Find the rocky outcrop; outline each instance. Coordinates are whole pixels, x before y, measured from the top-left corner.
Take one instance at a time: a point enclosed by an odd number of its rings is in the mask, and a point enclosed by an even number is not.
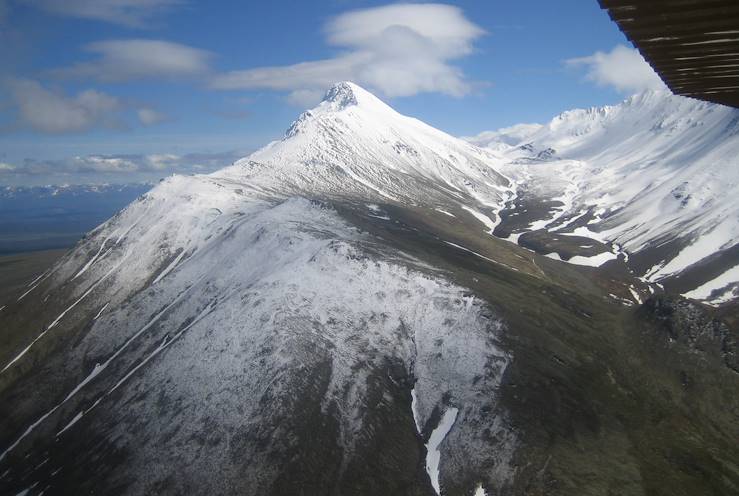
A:
[[[705,307],[692,301],[680,297],[660,296],[647,300],[641,310],[646,313],[648,317],[657,322],[671,341],[676,341],[687,345],[690,349],[720,357],[726,366],[739,374],[739,359],[735,334],[725,323],[712,317]]]

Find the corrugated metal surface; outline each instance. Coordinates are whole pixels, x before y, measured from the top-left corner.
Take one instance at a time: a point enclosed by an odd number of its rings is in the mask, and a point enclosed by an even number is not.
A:
[[[674,93],[732,106],[739,108],[739,0],[598,0],[601,5]]]

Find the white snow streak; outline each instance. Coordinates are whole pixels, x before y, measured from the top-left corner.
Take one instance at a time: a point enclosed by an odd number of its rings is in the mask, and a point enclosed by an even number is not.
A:
[[[122,260],[100,279],[93,284],[84,294],[71,305],[64,310],[58,317],[27,346],[0,370],[0,374],[4,372],[17,361],[21,358],[45,335],[54,327],[55,327],[62,318],[80,302],[87,296],[102,282],[116,270],[126,260],[125,256]]]
[[[488,216],[482,213],[467,206],[462,206],[463,209],[467,211],[471,214],[478,220],[484,224],[488,229],[487,233],[492,234],[497,224],[491,220]]]
[[[177,265],[185,254],[185,250],[183,249],[171,263],[168,267],[163,270],[155,279],[152,284],[156,284],[170,273]]]
[[[93,265],[100,255],[106,244],[109,238],[110,237],[106,237],[101,244],[97,252],[72,278],[73,280],[75,279],[87,271],[87,269]]]
[[[440,471],[439,467],[441,454],[440,449],[441,444],[453,426],[458,413],[458,409],[453,407],[446,410],[438,425],[432,433],[426,446],[427,450],[426,470],[429,475],[432,484],[437,494],[440,494],[440,484],[439,479]]]
[[[443,209],[437,207],[435,210],[441,213],[451,217],[456,217],[455,215]]]
[[[417,432],[421,435],[422,428],[420,424],[420,420],[417,406],[418,402],[417,395],[414,387],[411,391],[412,400],[411,404],[412,412],[413,417]]]
[[[106,303],[99,311],[95,316],[93,319],[93,320],[97,320],[102,314],[103,313],[110,303],[111,302],[106,302]]]
[[[485,256],[474,251],[457,244],[447,241],[443,242],[458,249],[465,251],[485,260],[495,264],[503,266],[517,272],[520,271],[516,268],[508,265]]]
[[[31,292],[39,285],[37,284],[35,285],[34,285],[20,296],[16,301],[18,302],[20,301]]]

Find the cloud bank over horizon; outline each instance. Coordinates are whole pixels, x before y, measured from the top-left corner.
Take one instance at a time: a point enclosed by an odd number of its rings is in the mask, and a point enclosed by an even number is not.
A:
[[[102,177],[107,182],[125,183],[130,182],[152,181],[173,173],[184,174],[196,174],[209,173],[229,165],[243,156],[245,152],[237,151],[228,151],[219,153],[191,153],[182,155],[169,153],[149,154],[131,154],[111,155],[95,154],[55,160],[46,160],[26,159],[17,165],[0,161],[0,184],[52,184],[56,182],[85,183],[90,176]]]

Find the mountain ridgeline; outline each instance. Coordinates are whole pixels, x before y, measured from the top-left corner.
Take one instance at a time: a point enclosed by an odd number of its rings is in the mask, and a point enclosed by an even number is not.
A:
[[[737,207],[737,111],[656,93],[637,96],[615,107],[565,113],[547,126],[528,125],[462,141],[398,112],[353,83],[338,83],[317,107],[302,114],[281,139],[211,175],[171,176],[90,233],[58,262],[0,308],[0,487],[3,493],[414,495],[604,494],[653,495],[733,494],[739,491],[739,406],[735,324]]]

